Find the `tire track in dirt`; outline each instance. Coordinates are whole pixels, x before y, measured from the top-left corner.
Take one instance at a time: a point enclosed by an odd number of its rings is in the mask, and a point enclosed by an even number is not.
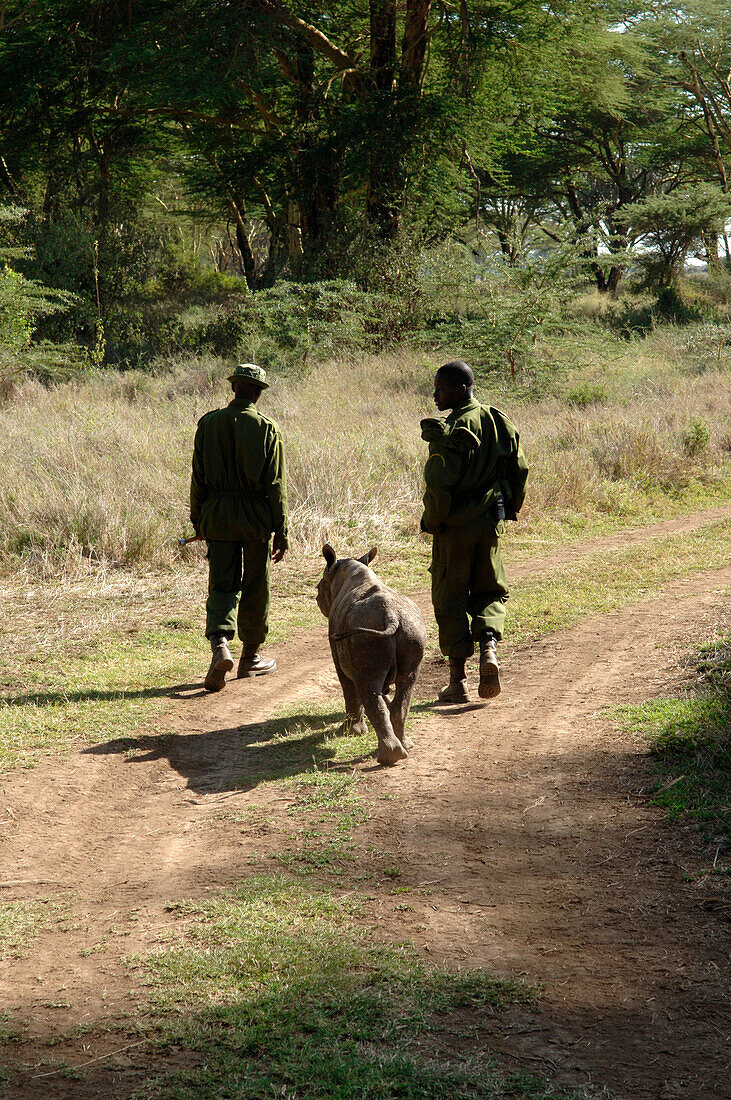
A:
[[[674,653],[722,622],[731,625],[731,614],[720,592],[731,590],[730,567],[667,586],[659,598],[596,618],[512,653],[505,670],[506,693],[483,709],[450,713],[428,725],[411,764],[385,776],[394,800],[387,803],[377,833],[398,837],[399,886],[433,883],[438,903],[414,904],[414,920],[425,927],[419,941],[432,959],[524,975],[545,986],[545,997],[537,1012],[516,1012],[507,1038],[502,1025],[494,1033],[515,1055],[536,1058],[536,1042],[560,1082],[573,1087],[592,1081],[628,1097],[719,1097],[725,1094],[730,1030],[725,922],[704,906],[713,892],[683,880],[695,865],[692,841],[639,798],[643,783],[653,783],[643,745],[618,732],[602,709],[659,695],[673,674]],[[384,908],[380,919],[395,934],[393,915]]]
[[[718,506],[650,525],[628,528],[614,534],[593,539],[588,539],[562,548],[545,556],[533,556],[528,561],[512,564],[508,561],[509,577],[511,581],[579,560],[594,552],[635,545],[653,539],[691,532],[705,526],[731,518],[731,506]]]
[[[633,607],[629,626],[624,612],[610,613],[507,655],[504,694],[490,707],[444,714],[419,725],[418,746],[405,766],[386,771],[362,765],[366,795],[387,789],[399,800],[377,804],[378,821],[358,835],[364,846],[388,836],[388,850],[403,868],[403,885],[431,884],[433,901],[412,895],[410,926],[425,925],[414,940],[426,957],[545,980],[547,1001],[535,1013],[515,1012],[511,1033],[495,1029],[494,1040],[530,1065],[537,1057],[574,1085],[589,1073],[601,1083],[630,1088],[629,1097],[673,1097],[677,1081],[683,1096],[722,1095],[693,1091],[704,1071],[708,1082],[720,1081],[715,1017],[705,998],[723,1004],[724,989],[716,978],[718,917],[698,908],[679,878],[688,841],[664,829],[659,815],[636,802],[640,747],[618,736],[597,712],[600,707],[653,694],[666,678],[667,655],[655,649],[658,636],[669,646],[686,640],[691,623],[710,622],[719,603],[717,589],[731,583],[728,569],[666,587],[661,598]],[[10,812],[1,847],[0,900],[66,896],[83,928],[43,934],[31,959],[12,960],[0,975],[0,998],[10,1013],[33,1018],[33,1032],[50,1036],[81,1019],[112,1020],[125,1009],[133,982],[118,964],[119,955],[152,948],[171,923],[165,907],[184,896],[199,895],[245,877],[251,852],[266,850],[267,838],[243,838],[235,828],[211,830],[210,821],[224,809],[252,806],[280,815],[289,797],[258,783],[264,760],[259,727],[285,706],[328,699],[339,694],[323,627],[272,650],[281,665],[276,677],[234,682],[214,698],[189,685],[156,732],[39,763],[33,771],[4,776],[2,805]],[[510,569],[513,577],[526,576],[600,548],[692,529],[731,514],[731,508],[714,510],[589,543]],[[381,915],[384,931],[402,939],[409,928],[385,898]],[[418,693],[424,697],[442,675],[441,664],[431,661]],[[69,1003],[44,1020],[44,1006],[53,998]],[[654,1057],[658,1038],[668,1046],[668,1054]],[[619,1072],[618,1050],[628,1068]]]

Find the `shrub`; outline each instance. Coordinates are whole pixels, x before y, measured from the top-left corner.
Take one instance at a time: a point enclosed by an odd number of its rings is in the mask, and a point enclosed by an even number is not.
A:
[[[565,401],[569,404],[581,408],[585,408],[591,405],[598,405],[605,404],[608,399],[606,388],[602,385],[595,382],[585,381],[567,391],[564,396]]]
[[[707,426],[704,421],[699,418],[694,418],[690,423],[688,429],[684,432],[682,437],[683,451],[689,457],[694,457],[706,451],[708,448],[710,440],[710,434]]]
[[[265,367],[295,372],[314,362],[351,352],[375,349],[387,341],[397,327],[393,319],[394,305],[386,296],[363,291],[351,283],[339,279],[324,282],[304,284],[282,282],[268,290],[248,295],[234,305],[218,309],[214,313],[197,311],[170,323],[169,337],[171,345],[177,349],[256,361]]]

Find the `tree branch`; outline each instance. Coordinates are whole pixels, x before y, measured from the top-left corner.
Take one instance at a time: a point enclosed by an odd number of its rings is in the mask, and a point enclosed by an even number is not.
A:
[[[271,12],[280,24],[299,34],[322,56],[328,60],[339,69],[356,69],[359,58],[352,56],[337,46],[321,31],[286,9],[273,0],[258,0],[262,9]]]

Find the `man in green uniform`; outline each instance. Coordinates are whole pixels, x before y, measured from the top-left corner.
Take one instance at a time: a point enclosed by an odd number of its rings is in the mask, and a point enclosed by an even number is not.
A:
[[[465,665],[478,642],[480,654],[479,696],[491,699],[501,691],[495,644],[502,638],[508,592],[499,541],[506,519],[516,519],[524,499],[528,468],[516,429],[508,417],[496,408],[483,406],[473,397],[474,375],[468,364],[456,359],[439,368],[435,378],[434,399],[439,411],[452,410],[447,417],[421,420],[422,436],[430,445],[425,471],[426,488],[421,529],[433,534],[432,563],[432,599],[442,653],[449,659],[450,681],[439,693],[440,702],[468,702]]]
[[[200,419],[195,436],[190,497],[191,519],[195,532],[205,538],[208,546],[209,586],[206,607],[206,637],[211,640],[212,660],[203,686],[210,692],[224,688],[226,675],[234,667],[229,645],[237,630],[244,647],[238,666],[238,678],[265,674],[277,668],[273,660],[262,657],[259,647],[268,634],[270,558],[280,563],[288,547],[288,523],[284,451],[278,427],[272,420],[258,412],[255,406],[267,384],[265,371],[254,364],[240,364],[229,377],[235,397],[227,407],[209,412]],[[273,555],[269,547],[273,532]]]

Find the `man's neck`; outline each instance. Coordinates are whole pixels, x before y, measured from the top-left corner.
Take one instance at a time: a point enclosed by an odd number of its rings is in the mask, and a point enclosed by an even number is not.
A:
[[[452,408],[449,413],[450,416],[461,411],[466,408],[478,403],[474,395],[466,395],[464,399]]]

